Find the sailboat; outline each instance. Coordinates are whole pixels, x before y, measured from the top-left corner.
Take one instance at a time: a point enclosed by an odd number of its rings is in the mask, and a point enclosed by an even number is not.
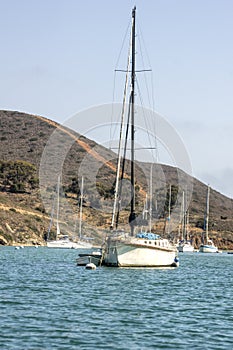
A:
[[[76,243],[72,242],[69,238],[68,235],[61,235],[60,230],[59,220],[60,200],[60,175],[58,176],[57,189],[57,197],[56,224],[56,236],[55,240],[49,240],[50,232],[53,222],[54,208],[54,204],[52,210],[50,223],[48,231],[48,235],[47,246],[49,248],[67,248],[69,249],[74,248],[76,247]]]
[[[130,211],[129,220],[130,232],[124,232],[118,230],[118,221],[121,192],[121,186],[120,175],[122,180],[125,172],[121,169],[121,156],[120,151],[123,145],[122,132],[120,132],[116,181],[115,188],[115,195],[111,225],[109,234],[107,236],[106,241],[103,247],[104,260],[104,264],[108,266],[125,267],[174,267],[178,266],[177,250],[175,245],[171,244],[167,239],[162,238],[158,235],[153,233],[141,233],[135,234],[136,221],[135,202],[135,188],[134,153],[135,149],[134,144],[134,136],[135,132],[134,121],[135,76],[135,29],[136,7],[134,7],[132,11],[131,44],[130,55],[129,53],[126,81],[130,70],[131,76],[131,89],[129,99],[129,110],[131,130],[131,172],[130,170],[131,192]],[[121,123],[121,131],[122,129],[123,120]],[[123,164],[125,159],[123,155]],[[130,66],[131,61],[131,70]]]
[[[177,248],[179,252],[194,252],[194,248],[189,238],[189,212],[187,208],[186,210],[185,203],[185,194],[183,190],[182,206],[181,211],[181,238],[178,244]]]
[[[205,232],[203,232],[203,244],[201,244],[199,248],[199,252],[204,253],[217,253],[218,251],[218,247],[215,246],[212,240],[209,239],[208,235],[209,217],[209,202],[210,190],[210,186],[208,185],[207,189],[206,204],[206,208],[205,221],[204,226]],[[204,238],[205,235],[205,240]]]
[[[76,249],[80,248],[84,249],[88,249],[92,248],[92,244],[86,239],[82,236],[82,218],[83,210],[84,186],[84,179],[82,175],[81,184],[80,199],[80,203],[79,220],[79,238],[77,242],[76,243],[75,247]]]

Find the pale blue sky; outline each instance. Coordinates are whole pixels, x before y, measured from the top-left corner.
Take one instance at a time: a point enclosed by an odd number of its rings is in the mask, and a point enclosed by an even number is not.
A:
[[[1,55],[0,62],[0,109],[15,110],[41,115],[62,123],[76,112],[91,106],[112,102],[114,69],[133,6],[137,5],[137,16],[143,35],[153,71],[156,110],[167,118],[182,137],[191,158],[194,176],[226,195],[233,197],[233,94],[233,0],[155,0],[133,1],[121,0],[117,1],[105,0],[94,1],[68,0],[20,0],[0,0],[0,11],[1,15],[0,28]]]

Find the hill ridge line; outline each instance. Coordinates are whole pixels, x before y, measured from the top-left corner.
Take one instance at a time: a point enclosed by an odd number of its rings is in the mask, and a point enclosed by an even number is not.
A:
[[[109,161],[106,161],[106,159],[98,154],[98,153],[89,146],[86,142],[79,139],[77,139],[77,137],[66,129],[62,127],[62,125],[58,123],[47,118],[42,117],[37,115],[34,116],[39,119],[48,123],[48,124],[53,126],[57,128],[68,135],[75,140],[75,142],[79,144],[85,151],[89,153],[92,157],[101,162],[112,170],[116,172],[116,166]],[[140,187],[140,192],[144,194],[145,196],[146,192]],[[130,177],[126,174],[125,173],[125,178],[129,178]]]
[[[106,161],[106,159],[100,155],[87,144],[86,142],[79,139],[73,134],[64,128],[58,123],[47,118],[42,117],[37,115],[35,115],[35,117],[43,121],[44,121],[60,130],[68,135],[75,140],[76,144],[77,143],[87,152],[94,158],[99,161],[100,161],[111,169],[111,170],[116,171],[116,167],[110,161]]]

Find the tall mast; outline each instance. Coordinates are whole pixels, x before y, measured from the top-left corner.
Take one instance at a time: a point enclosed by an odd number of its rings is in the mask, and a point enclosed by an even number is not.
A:
[[[206,219],[205,223],[206,239],[207,242],[205,243],[209,244],[207,243],[208,241],[208,233],[209,217],[209,201],[210,191],[210,187],[208,184],[207,190],[206,205]]]
[[[166,219],[165,229],[167,233],[170,233],[171,227],[171,183],[169,186],[169,191],[168,206],[168,217]]]
[[[58,238],[59,233],[60,235],[59,219],[59,212],[60,202],[59,204],[60,196],[60,175],[58,176],[57,189],[57,216],[56,221],[57,221],[56,223],[57,227],[56,234],[56,241]]]
[[[182,222],[181,235],[182,233],[181,240],[183,241],[185,237],[185,193],[183,190],[182,195],[182,214],[181,219],[182,217]]]
[[[82,215],[83,199],[83,194],[84,180],[83,175],[81,179],[81,184],[80,199],[80,212],[79,227],[79,234],[81,240],[82,232]]]
[[[169,186],[169,195],[168,210],[168,219],[170,223],[171,215],[171,183]]]
[[[184,199],[183,204],[184,202],[183,211],[184,209],[183,220],[183,237],[184,241],[186,239],[187,223],[187,215],[186,200],[186,193],[184,190]]]
[[[151,163],[150,176],[150,184],[149,199],[149,231],[151,234],[152,224],[152,196],[153,192],[152,185],[152,176],[153,166]]]
[[[131,48],[132,48],[131,55],[132,59],[131,68],[131,97],[130,101],[131,101],[130,105],[131,109],[131,207],[129,220],[131,228],[131,236],[135,235],[134,234],[134,230],[135,222],[134,224],[135,216],[135,188],[134,157],[134,136],[135,132],[134,123],[134,108],[135,86],[135,23],[136,11],[136,7],[134,7],[132,11],[132,34],[131,41],[132,39]]]
[[[185,234],[184,238],[187,242],[189,238],[189,210],[188,206],[187,202],[188,204],[188,198],[187,189],[186,187],[185,198]]]

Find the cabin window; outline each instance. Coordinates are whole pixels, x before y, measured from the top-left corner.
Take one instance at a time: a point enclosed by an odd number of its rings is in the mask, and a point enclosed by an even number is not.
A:
[[[147,241],[144,241],[145,244],[147,244]]]
[[[151,244],[151,241],[149,241],[149,244]]]

